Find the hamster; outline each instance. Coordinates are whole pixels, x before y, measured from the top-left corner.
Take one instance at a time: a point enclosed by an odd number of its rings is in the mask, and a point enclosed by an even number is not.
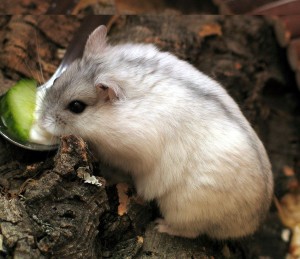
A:
[[[233,239],[253,234],[267,214],[273,196],[273,180],[270,162],[263,145],[237,105],[221,85],[186,62],[169,53],[159,51],[155,46],[147,44],[124,44],[112,46],[107,43],[105,26],[99,26],[88,38],[82,58],[73,62],[47,91],[41,109],[39,125],[55,136],[75,134],[87,141],[101,161],[130,173],[133,179],[138,194],[146,201],[156,200],[163,217],[157,221],[157,231],[172,235],[190,238],[205,234],[215,239]]]

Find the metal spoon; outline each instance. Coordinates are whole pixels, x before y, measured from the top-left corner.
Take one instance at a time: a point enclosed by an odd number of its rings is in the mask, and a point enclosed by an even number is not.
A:
[[[49,80],[39,87],[39,91],[44,90],[52,86],[55,79],[60,76],[73,61],[77,58],[81,57],[83,53],[84,47],[89,34],[97,27],[102,24],[107,24],[111,16],[105,16],[93,15],[91,16],[86,16],[83,20],[80,27],[76,32],[74,36],[67,49],[63,59],[61,63],[55,72]],[[56,149],[59,145],[47,145],[37,144],[32,142],[19,140],[8,131],[0,118],[0,134],[6,139],[12,143],[20,147],[31,150],[40,151],[48,151]],[[0,98],[3,98],[4,94]]]

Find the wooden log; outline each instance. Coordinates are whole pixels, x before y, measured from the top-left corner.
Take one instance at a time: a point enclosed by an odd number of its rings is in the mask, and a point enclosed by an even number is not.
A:
[[[75,30],[79,25],[79,20],[77,17],[69,16],[41,16],[28,15],[24,16],[12,16],[8,23],[9,32],[4,35],[4,42],[0,56],[2,60],[0,67],[4,66],[8,73],[11,73],[11,78],[16,81],[20,78],[14,72],[20,73],[24,77],[32,78],[36,79],[39,83],[43,83],[45,79],[49,78],[54,72],[59,63],[59,58],[54,50],[58,45],[62,48],[66,48]],[[34,29],[37,26],[39,30]]]
[[[45,1],[35,0],[3,0],[1,1],[0,2],[0,14],[15,14],[33,14],[35,15],[47,13],[46,12],[49,6],[49,0]]]
[[[300,71],[300,38],[294,40],[292,40],[288,46],[287,51],[287,55],[289,63],[291,67],[294,71]]]
[[[260,0],[256,1],[248,0],[243,1],[237,0],[212,0],[219,8],[220,13],[225,14],[242,14],[265,15],[294,15],[299,14],[300,6],[300,0],[282,0],[278,1],[270,0]]]
[[[110,15],[115,13],[115,7],[114,0],[58,0],[48,0],[44,1],[36,0],[2,0],[0,3],[0,14],[32,14],[36,15],[47,14],[60,14],[64,15],[69,14],[85,14],[105,14]]]
[[[244,14],[249,12],[254,9],[259,7],[260,6],[273,2],[273,0],[260,0],[256,1],[250,0],[246,0],[242,1],[238,0],[213,0],[213,1],[219,8],[220,13],[225,14]]]
[[[50,4],[46,13],[47,14],[67,14],[71,14],[73,9],[76,5],[78,1],[76,0],[66,0],[62,1],[58,0],[52,0]]]
[[[296,82],[299,90],[300,92],[300,71],[297,71],[296,74]]]
[[[277,16],[273,18],[273,24],[276,37],[281,47],[286,47],[292,38],[293,39],[300,37],[300,15],[288,15],[286,16]]]
[[[146,1],[148,0],[138,0],[140,1],[132,0],[125,0],[127,1],[121,0],[115,0],[115,4],[116,8],[118,14],[140,14],[145,13],[145,9],[147,13],[151,13],[153,14],[158,12],[162,12],[165,6],[164,1],[158,0]]]
[[[62,138],[62,142],[59,150],[53,161],[48,159],[43,163],[32,164],[20,170],[20,174],[30,178],[16,185],[17,173],[9,174],[6,170],[6,177],[11,177],[10,182],[15,184],[10,186],[0,194],[0,221],[1,233],[7,253],[13,254],[18,258],[43,258],[42,254],[47,257],[60,258],[97,258],[97,242],[98,228],[100,217],[108,211],[109,207],[105,186],[105,179],[97,177],[97,184],[84,183],[84,174],[92,174],[91,162],[86,145],[82,140],[73,136]],[[7,199],[9,194],[12,199]]]
[[[276,1],[262,6],[258,5],[259,7],[250,11],[249,14],[256,15],[297,15],[299,14],[300,6],[300,1],[298,0],[282,0],[280,1]]]

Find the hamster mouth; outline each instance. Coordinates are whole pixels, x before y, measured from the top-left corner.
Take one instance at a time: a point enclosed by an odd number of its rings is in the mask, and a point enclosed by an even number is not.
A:
[[[54,134],[44,127],[37,122],[35,122],[32,126],[30,130],[29,136],[29,140],[35,143],[47,145],[51,145],[58,144],[59,142],[59,138]]]

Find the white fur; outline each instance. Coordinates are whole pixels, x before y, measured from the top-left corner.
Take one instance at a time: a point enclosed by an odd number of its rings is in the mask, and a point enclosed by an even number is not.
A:
[[[97,67],[93,85],[84,79],[88,71],[77,71],[77,66],[71,66],[61,77],[60,81],[71,80],[80,84],[80,94],[77,98],[82,98],[82,89],[88,92],[97,84],[101,83],[112,88],[120,99],[106,103],[94,101],[81,115],[64,114],[59,107],[45,113],[43,119],[53,123],[51,131],[57,135],[70,133],[80,135],[92,145],[101,160],[131,173],[135,182],[138,194],[148,201],[156,198],[165,220],[159,222],[158,231],[182,236],[193,237],[205,233],[216,238],[235,238],[253,233],[266,214],[271,201],[273,186],[271,167],[263,145],[232,99],[220,85],[187,63],[168,53],[159,52],[153,45],[131,44],[112,46],[103,45],[104,38],[97,31],[90,36],[90,43],[81,64],[92,60]],[[58,112],[67,125],[60,126],[55,117]],[[99,37],[101,48],[92,45],[97,43],[94,37]],[[198,88],[191,90],[192,85]],[[63,98],[68,99],[64,94]]]

